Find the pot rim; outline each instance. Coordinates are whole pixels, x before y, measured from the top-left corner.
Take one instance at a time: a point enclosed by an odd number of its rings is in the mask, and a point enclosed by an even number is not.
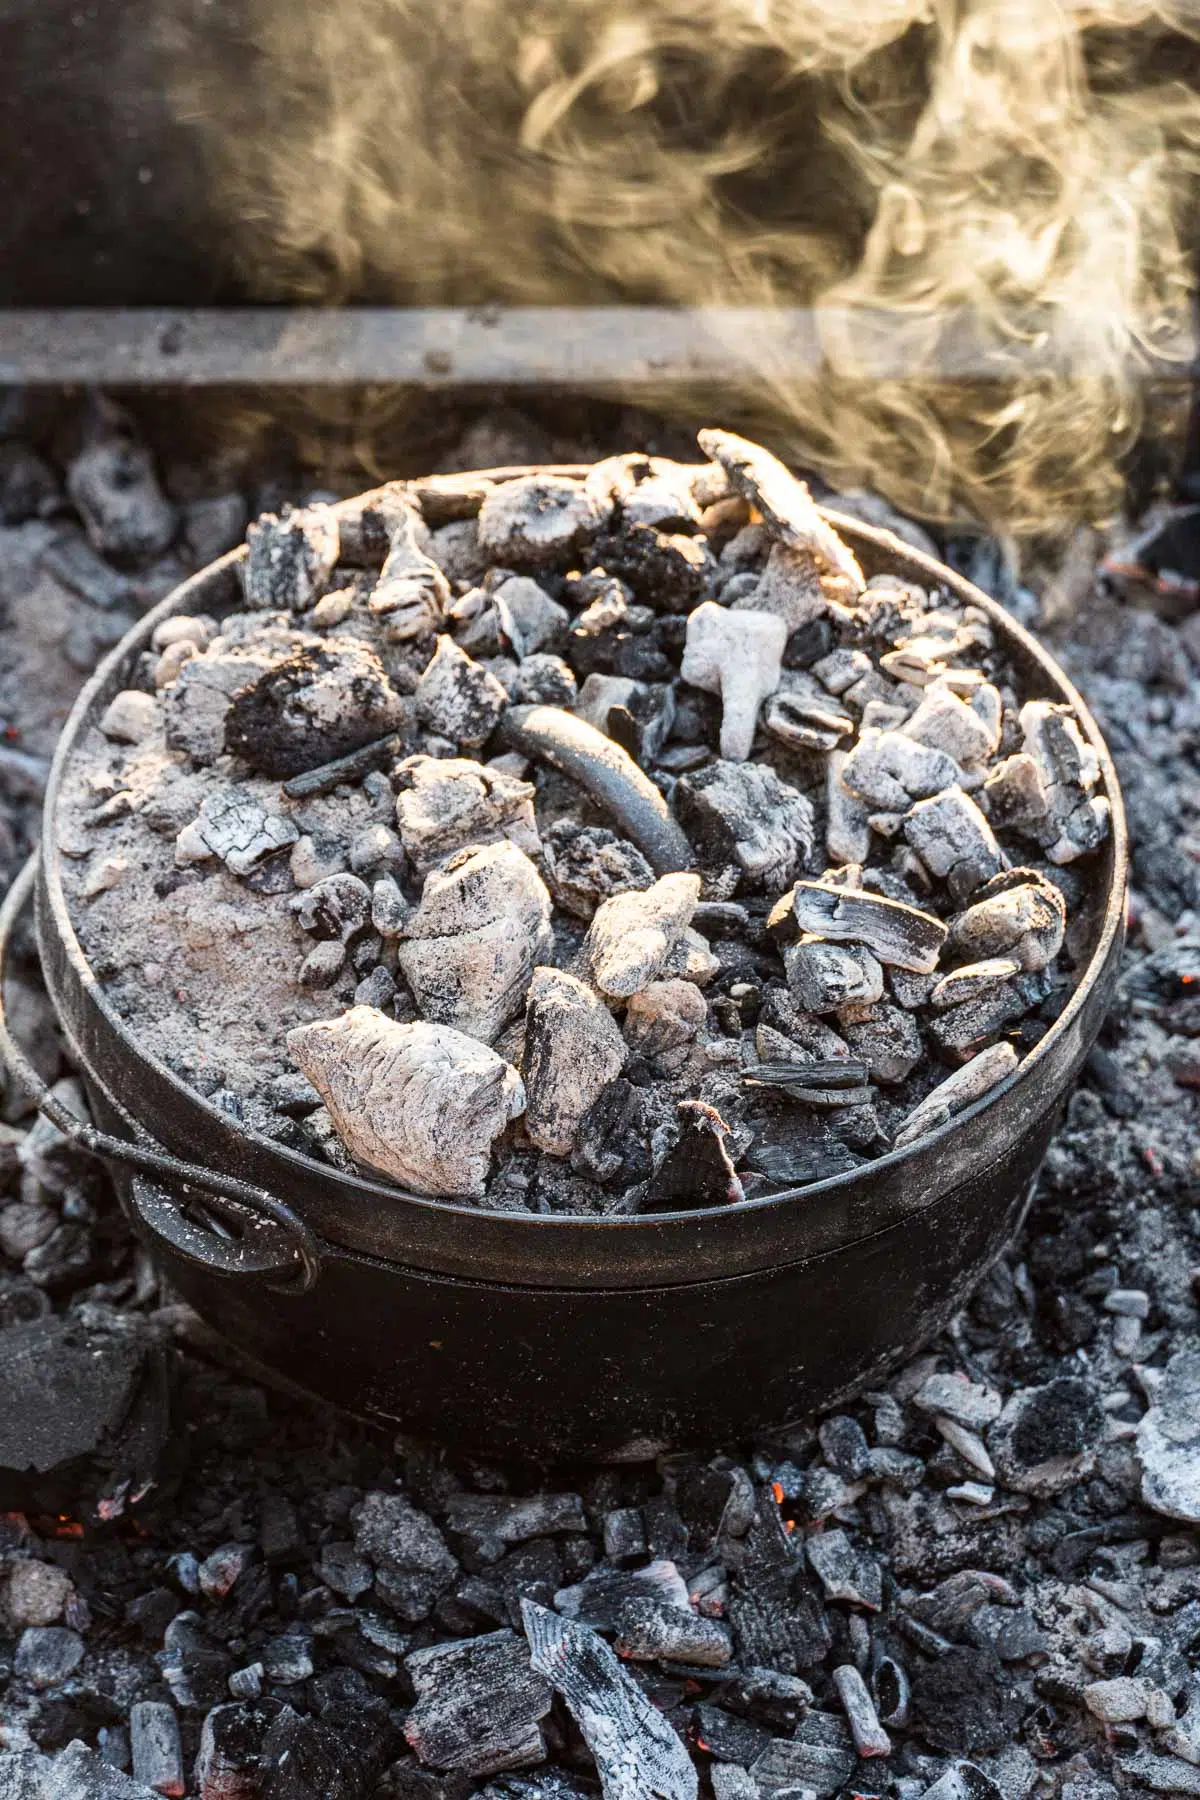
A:
[[[505,1278],[518,1280],[523,1246],[540,1254],[559,1244],[570,1261],[586,1245],[620,1245],[625,1252],[678,1235],[670,1261],[683,1269],[705,1228],[744,1221],[750,1238],[754,1224],[799,1207],[806,1215],[799,1229],[817,1225],[823,1202],[847,1224],[847,1210],[836,1202],[926,1160],[954,1164],[958,1184],[994,1160],[995,1146],[977,1145],[988,1155],[943,1154],[957,1138],[969,1144],[973,1123],[1018,1090],[1027,1090],[1029,1114],[1040,1113],[1039,1078],[1051,1061],[1078,1063],[1083,1053],[1067,1049],[1090,995],[1117,951],[1124,925],[1128,847],[1126,822],[1116,771],[1103,737],[1080,694],[1049,652],[995,601],[960,574],[886,530],[822,506],[821,514],[848,540],[982,611],[1026,663],[1034,665],[1047,689],[1071,705],[1082,731],[1098,755],[1102,790],[1112,807],[1105,893],[1094,948],[1060,1016],[1011,1075],[939,1128],[848,1173],[724,1207],[624,1216],[492,1212],[474,1205],[419,1195],[364,1174],[344,1172],[264,1137],[230,1119],[149,1052],[110,1005],[76,935],[64,890],[55,823],[63,775],[99,696],[165,617],[204,608],[209,587],[234,573],[247,554],[244,544],[195,572],[148,611],[104,657],[76,698],[56,746],[45,796],[38,899],[39,924],[47,914],[78,988],[133,1058],[148,1066],[182,1103],[278,1163],[281,1173],[341,1186],[399,1217],[411,1206],[452,1230],[456,1219],[469,1234],[514,1234]],[[582,477],[592,464],[518,465],[389,483],[337,503],[333,508],[343,520],[391,488],[450,497],[473,487],[542,472]],[[863,1229],[839,1230],[834,1216],[799,1256],[859,1242],[896,1222],[895,1210]],[[489,1260],[486,1247],[472,1256],[469,1239],[450,1258],[445,1272],[470,1275]],[[375,1255],[390,1254],[351,1229],[341,1236],[325,1225],[325,1236],[349,1249]],[[908,1203],[902,1211],[915,1213],[945,1197],[945,1181],[919,1203]],[[734,1255],[727,1265],[731,1276],[764,1262]],[[423,1264],[431,1260],[424,1242],[415,1253],[391,1257]],[[605,1281],[613,1281],[612,1263],[601,1253]],[[522,1285],[538,1281],[532,1268]],[[695,1271],[675,1278],[702,1279]]]

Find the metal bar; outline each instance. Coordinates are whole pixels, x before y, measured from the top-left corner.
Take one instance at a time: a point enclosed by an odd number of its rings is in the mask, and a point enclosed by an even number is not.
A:
[[[398,384],[428,389],[507,386],[619,391],[812,380],[826,370],[828,346],[837,345],[836,368],[866,381],[1004,382],[1034,374],[1087,379],[1090,361],[1072,337],[1070,318],[1058,317],[1002,341],[986,337],[970,315],[917,315],[873,309],[615,307],[264,309],[260,308],[0,310],[0,383],[55,385],[92,384],[202,387],[246,384],[313,385]],[[1138,380],[1186,380],[1200,373],[1194,321],[1184,312],[1164,325],[1152,347],[1131,346],[1127,364]]]

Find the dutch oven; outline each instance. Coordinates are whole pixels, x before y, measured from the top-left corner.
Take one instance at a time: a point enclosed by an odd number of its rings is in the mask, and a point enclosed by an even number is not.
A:
[[[197,574],[150,612],[107,657],[80,695],[62,734],[49,784],[42,848],[5,901],[0,958],[32,888],[44,977],[101,1128],[78,1126],[0,1030],[0,1046],[50,1116],[109,1161],[129,1220],[175,1288],[252,1364],[356,1414],[490,1456],[628,1459],[671,1447],[724,1443],[801,1419],[878,1380],[943,1327],[1021,1223],[1053,1129],[1112,999],[1123,938],[1127,834],[1112,760],[1081,698],[1045,650],[970,582],[886,532],[831,513],[868,575],[893,571],[986,612],[1028,695],[1068,702],[1097,754],[1113,817],[1110,838],[1090,864],[1077,983],[1062,1014],[1009,1078],[937,1131],[850,1174],[723,1209],[611,1218],[498,1214],[410,1195],[385,1182],[339,1172],[246,1130],[152,1058],[110,1005],[77,940],[64,896],[54,823],[61,775],[83,732],[125,685],[157,622],[174,613],[224,614],[240,605],[239,549]],[[471,485],[530,471],[512,469],[430,482],[449,512],[469,510]]]

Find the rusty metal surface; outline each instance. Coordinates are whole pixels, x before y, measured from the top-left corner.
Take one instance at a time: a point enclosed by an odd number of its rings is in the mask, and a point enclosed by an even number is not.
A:
[[[430,389],[511,386],[596,391],[784,383],[818,377],[827,363],[825,346],[837,342],[839,373],[847,373],[847,344],[853,347],[853,374],[865,381],[1004,382],[1041,372],[1068,379],[1080,371],[1068,328],[1033,330],[1000,346],[984,339],[970,318],[892,314],[881,310],[616,307],[473,309],[69,308],[0,310],[0,383],[210,386],[250,384],[311,385],[394,384]],[[1131,371],[1148,382],[1186,381],[1200,372],[1196,335],[1190,318],[1180,315],[1149,350],[1131,352]]]

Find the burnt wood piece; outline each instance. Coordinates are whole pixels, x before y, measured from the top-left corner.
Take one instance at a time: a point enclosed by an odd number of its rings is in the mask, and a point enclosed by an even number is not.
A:
[[[933,915],[903,903],[869,892],[834,888],[813,881],[800,881],[778,901],[768,918],[768,927],[785,941],[807,931],[825,939],[864,943],[882,963],[919,973],[932,973],[947,935],[947,926]]]
[[[677,822],[671,817],[664,797],[623,748],[584,721],[558,708],[536,706],[509,708],[502,722],[501,735],[510,747],[551,766],[580,783],[646,857],[657,875],[688,870],[693,860],[691,846]]]
[[[690,1800],[698,1793],[698,1774],[680,1738],[597,1633],[525,1600],[522,1612],[533,1668],[545,1676],[562,1697],[596,1760],[606,1800]]]
[[[871,1096],[868,1065],[862,1060],[838,1058],[807,1062],[767,1061],[743,1070],[742,1080],[747,1084],[772,1087],[788,1092],[792,1098],[816,1104],[839,1106],[851,1106],[869,1103]]]
[[[405,1725],[405,1736],[422,1761],[433,1766],[479,1776],[541,1762],[546,1753],[540,1722],[550,1710],[552,1692],[543,1672],[532,1666],[529,1649],[512,1631],[504,1630],[461,1642],[437,1644],[407,1656],[405,1666],[418,1697]]]
[[[806,1584],[801,1560],[785,1530],[778,1503],[767,1489],[759,1498],[758,1517],[748,1537],[745,1558],[733,1581],[728,1611],[738,1658],[742,1668],[770,1668],[790,1676],[818,1665],[828,1653],[833,1641],[821,1602]]]
[[[328,793],[343,783],[353,783],[372,770],[385,768],[404,753],[403,739],[399,734],[389,733],[355,749],[347,754],[295,775],[282,784],[284,794],[293,799],[310,798]]]
[[[646,1212],[666,1212],[737,1203],[746,1198],[725,1144],[730,1130],[716,1109],[700,1101],[681,1101],[677,1108],[680,1138],[648,1186],[642,1210]]]
[[[698,433],[701,448],[724,468],[732,485],[761,512],[772,538],[796,550],[807,552],[824,574],[843,580],[854,594],[861,591],[865,583],[857,559],[820,514],[806,485],[769,451],[729,432],[711,429]]]

